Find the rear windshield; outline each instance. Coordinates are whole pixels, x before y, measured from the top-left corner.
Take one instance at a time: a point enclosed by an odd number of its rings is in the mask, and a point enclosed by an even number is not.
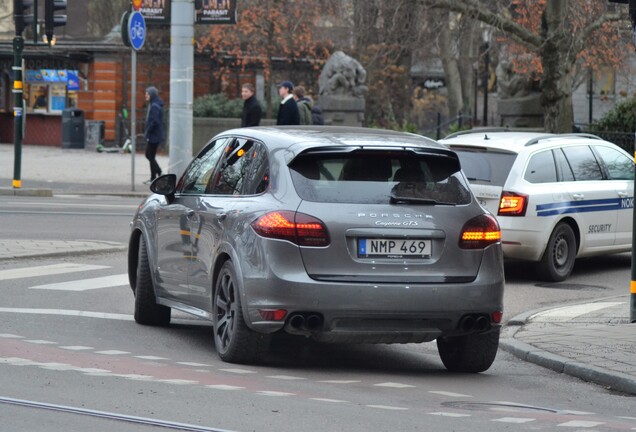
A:
[[[452,149],[458,154],[461,164],[462,169],[470,183],[495,185],[503,187],[516,157],[515,153],[501,152],[483,149],[477,149],[452,146]]]
[[[317,202],[370,204],[401,203],[452,205],[468,204],[471,200],[470,192],[460,172],[459,162],[456,158],[443,154],[419,154],[408,151],[397,152],[360,151],[349,153],[312,153],[300,155],[290,165],[294,186],[301,199]]]

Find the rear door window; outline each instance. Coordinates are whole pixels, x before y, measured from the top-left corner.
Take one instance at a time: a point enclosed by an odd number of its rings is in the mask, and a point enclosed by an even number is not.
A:
[[[344,154],[334,153],[310,152],[299,156],[289,164],[295,189],[301,198],[309,201],[337,203],[382,204],[406,202],[411,203],[450,205],[468,204],[471,200],[470,192],[462,176],[458,159],[453,154],[423,154],[410,151],[358,151]]]
[[[503,187],[507,179],[517,155],[515,153],[495,151],[483,148],[472,148],[457,146],[450,146],[457,154],[461,162],[461,166],[466,176],[471,183],[492,185]]]
[[[242,138],[237,138],[229,144],[226,148],[218,171],[208,186],[208,193],[212,194],[229,195],[238,195],[242,194],[243,184],[250,170],[251,163],[253,159],[253,149],[255,145],[255,141]]]
[[[575,181],[601,180],[604,178],[600,167],[592,151],[589,146],[575,146],[573,147],[564,147],[563,151],[568,161],[574,175]]]

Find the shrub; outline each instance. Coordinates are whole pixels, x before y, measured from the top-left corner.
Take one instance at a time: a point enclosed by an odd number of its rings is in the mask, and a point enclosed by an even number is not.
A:
[[[243,100],[239,98],[237,99],[228,99],[222,94],[215,94],[211,95],[207,95],[196,98],[193,104],[193,113],[194,117],[203,117],[240,118],[242,114]]]
[[[612,132],[635,132],[636,112],[636,98],[633,98],[619,103],[599,120],[591,124],[589,130],[592,133],[609,131]]]

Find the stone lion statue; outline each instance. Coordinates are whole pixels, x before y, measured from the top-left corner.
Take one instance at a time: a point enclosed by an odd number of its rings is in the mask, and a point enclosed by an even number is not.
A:
[[[364,83],[366,82],[367,72],[357,60],[347,55],[341,51],[336,51],[329,59],[323,68],[319,80],[319,95],[339,95],[352,96],[361,98],[365,96],[368,88]]]
[[[514,71],[512,63],[507,60],[502,60],[498,65],[495,72],[496,73],[499,97],[501,99],[525,97],[532,92],[532,83],[525,75],[519,74]]]

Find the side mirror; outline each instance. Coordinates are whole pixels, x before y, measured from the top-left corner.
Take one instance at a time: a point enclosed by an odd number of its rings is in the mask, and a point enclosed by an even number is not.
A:
[[[157,178],[152,182],[150,186],[150,190],[154,193],[166,196],[170,202],[173,200],[176,188],[177,178],[175,174],[166,174]]]

